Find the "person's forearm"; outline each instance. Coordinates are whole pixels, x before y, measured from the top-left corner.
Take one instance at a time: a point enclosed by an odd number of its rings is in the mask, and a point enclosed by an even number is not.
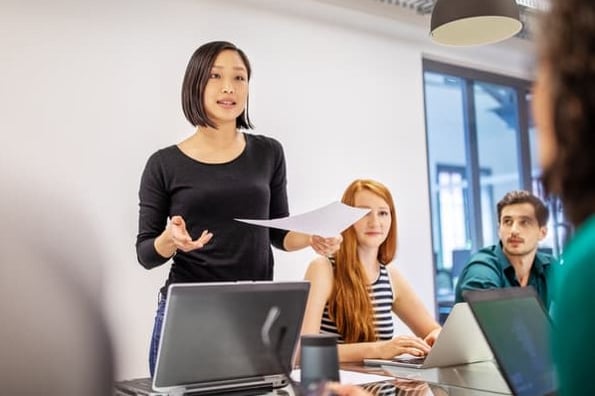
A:
[[[409,326],[415,335],[423,339],[429,335],[429,334],[437,329],[441,329],[441,327],[428,313],[424,313],[420,312],[419,315],[421,316],[419,325],[411,325]]]
[[[156,238],[154,242],[154,246],[157,253],[161,256],[165,258],[169,258],[173,256],[176,251],[176,247],[174,243],[170,233],[169,228],[166,228],[163,233]]]
[[[377,342],[364,342],[360,343],[340,344],[337,346],[338,350],[339,362],[361,362],[365,358],[372,358],[380,356],[378,350],[381,345]]]
[[[428,336],[434,332],[442,329],[442,328],[438,323],[434,323],[434,325],[427,330],[423,332],[419,335],[418,336],[423,339],[427,338]]]
[[[365,358],[378,358],[380,354],[381,342],[363,342],[361,343],[338,344],[337,349],[339,361],[340,363],[353,362],[360,362]],[[299,365],[301,356],[300,357],[301,348],[298,348],[298,352],[296,354],[294,363]]]
[[[297,232],[293,231],[289,231],[286,235],[283,242],[284,246],[284,250],[289,251],[294,251],[302,249],[310,246],[311,242],[311,235]]]

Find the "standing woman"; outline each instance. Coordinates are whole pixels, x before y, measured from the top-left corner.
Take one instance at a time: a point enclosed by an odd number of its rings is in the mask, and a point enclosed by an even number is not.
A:
[[[338,251],[330,257],[317,257],[308,267],[305,278],[311,282],[311,286],[301,334],[334,334],[338,336],[338,353],[340,362],[360,361],[366,358],[390,358],[403,353],[419,356],[426,355],[441,329],[439,325],[431,316],[411,286],[392,262],[395,255],[397,242],[396,212],[390,191],[378,181],[356,180],[349,185],[343,195],[342,202],[350,206],[371,209],[369,213],[343,232],[343,241]],[[394,336],[391,311],[395,313],[417,336]]]
[[[565,216],[575,227],[575,234],[566,246],[561,259],[562,264],[555,274],[552,314],[554,323],[552,336],[553,354],[559,382],[560,395],[580,395],[595,394],[595,386],[592,367],[595,351],[591,344],[595,331],[595,316],[592,305],[595,298],[595,152],[595,2],[591,0],[552,0],[550,9],[545,16],[540,39],[538,73],[534,88],[533,109],[538,131],[539,160],[543,169],[544,183],[548,192],[559,196],[563,204]]]
[[[286,186],[286,170],[283,149],[279,142],[266,136],[245,133],[239,130],[252,128],[248,113],[248,97],[251,68],[245,53],[230,42],[216,41],[201,46],[193,54],[187,67],[182,88],[182,105],[185,116],[196,129],[195,133],[180,143],[159,150],[149,158],[142,176],[139,194],[140,201],[139,228],[136,245],[138,260],[147,269],[155,268],[173,258],[169,276],[161,290],[150,349],[150,371],[153,376],[168,285],[180,282],[202,282],[273,279],[273,256],[271,244],[280,249],[291,251],[311,246],[318,254],[329,254],[337,250],[341,238],[324,238],[293,232],[258,227],[236,222],[234,218],[269,219],[289,216]]]

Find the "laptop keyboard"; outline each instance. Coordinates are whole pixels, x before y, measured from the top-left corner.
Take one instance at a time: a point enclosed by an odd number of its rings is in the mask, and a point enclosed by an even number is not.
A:
[[[115,396],[125,396],[129,395],[134,396],[139,396],[151,394],[161,394],[158,392],[153,391],[151,378],[138,378],[130,380],[118,382],[115,387]],[[253,396],[270,394],[272,387],[268,385],[267,386],[257,387],[253,389],[222,390],[216,391],[191,391],[183,392],[185,396],[225,395],[244,396]]]
[[[401,358],[397,357],[393,358],[393,361],[397,362],[413,364],[423,364],[426,358],[426,356],[422,356],[424,357],[409,357]]]

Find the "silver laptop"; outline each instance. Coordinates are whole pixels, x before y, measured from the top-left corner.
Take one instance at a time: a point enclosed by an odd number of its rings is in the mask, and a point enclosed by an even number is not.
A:
[[[557,382],[550,347],[551,322],[533,287],[529,286],[477,291],[468,291],[463,294],[494,353],[500,371],[513,394],[519,396],[531,396],[554,395],[557,390]]]
[[[150,392],[129,394],[162,394],[171,395],[227,393],[262,389],[263,393],[272,389],[286,386],[289,382],[285,374],[289,372],[299,336],[309,289],[309,282],[261,282],[173,284],[168,291],[162,331],[155,371]],[[131,386],[148,387],[142,380],[125,381],[115,387],[125,394],[123,386],[129,391]],[[263,339],[263,328],[266,329],[267,346]]]
[[[373,366],[390,365],[414,368],[421,368],[444,367],[470,363],[494,359],[491,350],[469,307],[466,303],[459,303],[454,305],[451,312],[447,318],[437,339],[430,351],[425,357],[396,357],[392,359],[364,359],[364,364]]]

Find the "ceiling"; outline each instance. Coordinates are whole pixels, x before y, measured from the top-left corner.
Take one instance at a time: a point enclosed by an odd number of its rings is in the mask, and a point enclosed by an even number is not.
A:
[[[328,0],[324,2],[355,9],[377,15],[380,14],[387,16],[392,15],[388,12],[391,6],[396,7],[412,15],[430,15],[437,0],[370,0],[332,1]],[[531,37],[536,25],[536,19],[539,13],[547,9],[549,5],[549,0],[516,0],[520,10],[521,22],[523,22],[523,28],[516,37],[524,39],[531,39]],[[471,0],[474,1],[482,1],[480,0]]]

